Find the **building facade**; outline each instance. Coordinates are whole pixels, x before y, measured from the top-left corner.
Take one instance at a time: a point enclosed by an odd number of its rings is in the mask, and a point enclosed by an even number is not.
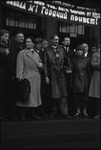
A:
[[[71,38],[72,48],[74,48],[79,44],[83,42],[88,42],[86,43],[91,44],[93,43],[98,44],[100,41],[100,15],[95,9],[80,7],[79,6],[75,8],[75,6],[67,3],[64,3],[60,1],[45,2],[41,1],[1,1],[0,8],[0,28],[4,28],[9,30],[12,36],[13,35],[18,31],[23,31],[25,35],[26,36],[33,35],[31,36],[38,37],[44,37],[49,41],[50,36],[53,34],[58,34],[60,38],[60,44],[64,36],[68,36]]]

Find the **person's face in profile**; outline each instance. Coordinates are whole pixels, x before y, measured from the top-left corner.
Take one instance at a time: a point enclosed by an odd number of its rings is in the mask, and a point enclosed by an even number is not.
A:
[[[6,43],[8,43],[9,39],[9,33],[4,33],[0,38],[2,38],[0,39]]]

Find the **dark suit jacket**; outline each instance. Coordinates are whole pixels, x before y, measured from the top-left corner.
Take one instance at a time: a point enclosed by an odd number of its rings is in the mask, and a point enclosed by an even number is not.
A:
[[[57,52],[54,52],[54,51],[51,45],[46,49],[45,58],[45,76],[48,76],[50,81],[50,91],[52,98],[60,98],[62,96],[67,96],[67,90],[66,79],[63,67],[65,56],[63,48],[59,46],[57,48]],[[57,56],[58,53],[58,58]]]
[[[66,46],[65,48],[62,44],[61,46],[63,49],[65,54],[65,58],[64,65],[65,66],[72,68],[72,60],[75,56],[75,52],[71,49],[68,47],[66,50]],[[72,73],[69,74],[65,73],[67,82],[68,91],[71,92],[69,90],[71,89],[72,85]]]
[[[8,61],[9,53],[7,56],[5,52],[7,48],[8,49],[9,49],[9,45],[7,45],[4,41],[0,40],[0,98],[1,104],[3,102],[4,104],[4,101],[9,100],[7,98],[8,84],[8,77],[9,73],[8,68]]]
[[[16,64],[17,56],[20,51],[25,48],[24,44],[20,45],[16,40],[12,40],[10,48],[11,54],[10,52],[9,59],[9,63],[8,61],[9,65],[9,73],[10,77],[14,76],[15,78],[16,74]]]

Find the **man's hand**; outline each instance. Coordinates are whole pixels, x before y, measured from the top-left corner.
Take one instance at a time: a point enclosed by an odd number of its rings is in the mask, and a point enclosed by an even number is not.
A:
[[[8,47],[5,51],[6,55],[8,55],[10,53]]]
[[[49,84],[49,79],[46,75],[45,82],[46,80],[46,84]]]
[[[68,74],[72,73],[72,71],[70,70],[66,70],[67,75]]]

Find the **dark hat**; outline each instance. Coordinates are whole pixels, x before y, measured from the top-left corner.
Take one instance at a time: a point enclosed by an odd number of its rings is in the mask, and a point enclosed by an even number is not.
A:
[[[75,51],[80,50],[84,51],[85,50],[83,46],[82,45],[78,45],[76,49],[77,50]]]

